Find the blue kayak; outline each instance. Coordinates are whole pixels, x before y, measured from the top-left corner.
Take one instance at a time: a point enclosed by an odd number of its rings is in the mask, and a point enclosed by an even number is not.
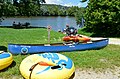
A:
[[[48,45],[42,44],[8,44],[8,48],[9,52],[11,52],[13,54],[28,54],[26,53],[30,54],[44,52],[58,52],[73,51],[88,50],[93,49],[97,49],[107,46],[108,44],[109,39],[107,38],[103,39],[97,40],[95,42],[95,40],[89,43],[83,43],[75,44],[65,45],[62,43],[56,43]]]

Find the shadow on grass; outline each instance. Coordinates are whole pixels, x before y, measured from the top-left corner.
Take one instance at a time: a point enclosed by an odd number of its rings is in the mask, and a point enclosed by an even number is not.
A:
[[[10,66],[9,66],[6,68],[2,70],[0,70],[0,72],[5,72],[6,71],[10,68],[14,67],[16,64],[16,63],[17,62],[13,61]]]
[[[73,79],[75,76],[75,71],[70,78],[68,79]]]
[[[7,47],[3,46],[0,46],[0,51],[4,51],[7,52]]]
[[[15,28],[12,26],[0,26],[0,28],[7,28],[20,29],[28,29],[39,28],[43,28],[48,29],[45,27],[39,27],[35,26],[23,27],[19,27]]]

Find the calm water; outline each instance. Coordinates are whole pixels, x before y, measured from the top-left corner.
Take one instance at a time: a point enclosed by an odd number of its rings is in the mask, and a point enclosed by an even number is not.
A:
[[[28,17],[30,18],[26,17],[14,17],[4,18],[4,19],[1,24],[1,26],[12,26],[13,21],[17,22],[16,23],[20,22],[21,23],[29,22],[31,25],[32,26],[43,27],[47,27],[48,25],[52,26],[52,29],[56,31],[61,30],[63,30],[64,29],[66,24],[69,24],[71,26],[75,26],[73,27],[78,28],[78,24],[77,26],[76,21],[74,17],[67,17],[69,16],[65,17],[59,17],[61,16],[55,17],[47,17],[44,16],[40,17]]]

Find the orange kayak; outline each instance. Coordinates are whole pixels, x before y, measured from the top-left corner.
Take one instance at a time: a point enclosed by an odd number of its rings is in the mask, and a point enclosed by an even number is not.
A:
[[[90,41],[90,38],[86,37],[76,36],[64,36],[63,39],[63,41],[67,42],[71,41],[76,42],[85,42],[83,43]]]

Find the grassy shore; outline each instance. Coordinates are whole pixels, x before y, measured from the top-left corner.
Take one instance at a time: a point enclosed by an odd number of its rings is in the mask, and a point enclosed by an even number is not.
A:
[[[74,63],[76,68],[87,69],[87,68],[100,69],[114,68],[115,66],[120,67],[120,62],[119,64],[120,58],[120,46],[116,45],[109,45],[104,48],[97,50],[92,50],[80,51],[66,52],[60,52],[60,53],[65,55],[69,57],[73,60]],[[0,50],[4,49],[6,46],[7,49],[8,43],[18,43],[16,44],[25,43],[38,44],[44,43],[48,43],[47,38],[47,29],[42,28],[26,29],[20,29],[4,28],[0,28],[0,47],[4,47],[4,48],[0,48]],[[21,61],[26,57],[30,55],[13,55],[13,57],[14,61],[11,66],[1,71],[0,72],[0,79],[13,79],[11,78],[15,77],[15,79],[22,79],[22,76],[20,75],[19,68]],[[60,42],[62,42],[61,38],[66,35],[63,34],[58,32],[51,31],[51,43]],[[80,31],[78,32],[89,36],[91,34],[89,33],[85,33]]]

